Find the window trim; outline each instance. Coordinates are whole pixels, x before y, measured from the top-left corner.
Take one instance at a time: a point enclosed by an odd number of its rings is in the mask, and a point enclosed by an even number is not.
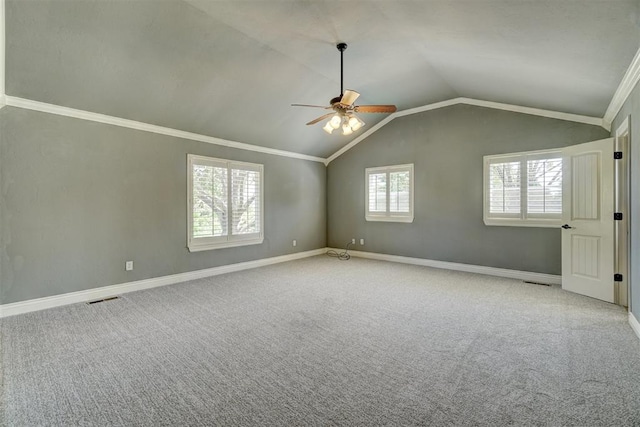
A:
[[[365,168],[365,221],[391,222],[412,223],[414,219],[414,188],[415,184],[414,175],[414,163],[409,164],[395,165],[377,167]],[[409,213],[398,213],[390,212],[389,207],[390,198],[389,196],[390,186],[387,185],[386,212],[369,212],[369,175],[377,173],[385,172],[387,175],[392,172],[398,172],[400,171],[409,171]]]
[[[194,252],[242,246],[259,244],[263,243],[264,237],[264,166],[260,164],[229,160],[191,154],[187,154],[187,247],[190,252]],[[213,236],[207,237],[193,237],[193,165],[196,164],[226,168],[229,175],[232,168],[259,172],[260,180],[260,232],[242,235]],[[228,206],[231,206],[230,200],[231,194],[231,180],[228,181],[229,186],[227,194],[228,202]],[[230,222],[233,217],[232,212],[229,217]]]
[[[496,155],[487,155],[483,157],[483,220],[485,225],[492,226],[542,227],[554,228],[562,225],[562,214],[527,213],[527,205],[528,161],[545,159],[558,158],[563,159],[563,149],[540,150]],[[490,164],[497,163],[516,162],[517,161],[521,163],[520,193],[520,214],[493,214],[489,212],[490,205],[489,200],[490,195],[489,186],[489,182]]]

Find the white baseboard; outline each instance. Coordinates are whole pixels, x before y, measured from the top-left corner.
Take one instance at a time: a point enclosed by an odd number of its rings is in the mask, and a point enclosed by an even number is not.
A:
[[[0,305],[0,318],[71,304],[97,300],[125,293],[143,290],[202,278],[275,264],[323,254],[327,251],[326,247],[313,250],[286,255],[227,265],[165,276],[118,284],[87,290],[68,293],[13,303]]]
[[[517,279],[539,283],[550,284],[561,284],[561,276],[542,273],[514,270],[483,266],[458,263],[426,259],[376,253],[356,251],[349,251],[349,254],[356,257],[387,261],[409,264],[467,272]],[[333,249],[340,252],[344,249]]]
[[[634,331],[639,339],[640,339],[640,323],[632,312],[628,312],[629,319],[629,323],[631,327]]]

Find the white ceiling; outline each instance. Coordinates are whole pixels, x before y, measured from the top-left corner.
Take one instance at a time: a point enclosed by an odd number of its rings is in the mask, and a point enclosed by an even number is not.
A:
[[[6,94],[241,142],[322,157],[329,156],[386,116],[362,114],[367,126],[350,137],[324,134],[320,125],[304,126],[308,121],[322,114],[323,110],[290,107],[291,103],[325,104],[340,92],[339,53],[334,45],[342,40],[350,45],[345,53],[345,87],[361,92],[358,104],[395,104],[402,110],[458,97],[466,97],[602,118],[640,43],[640,0],[594,0],[344,1],[238,1],[187,0],[155,1],[6,0]]]

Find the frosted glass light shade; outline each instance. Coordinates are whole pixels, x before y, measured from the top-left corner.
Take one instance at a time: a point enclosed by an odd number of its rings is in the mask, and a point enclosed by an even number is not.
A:
[[[340,116],[338,115],[334,115],[329,121],[329,123],[333,129],[337,129],[340,127],[341,121],[342,121]]]
[[[364,124],[364,122],[354,115],[349,118],[349,125],[353,131],[355,131],[362,127]]]

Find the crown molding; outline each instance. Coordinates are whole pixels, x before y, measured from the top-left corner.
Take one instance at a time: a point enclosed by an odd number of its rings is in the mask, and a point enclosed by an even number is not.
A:
[[[326,159],[308,155],[238,142],[155,125],[116,117],[22,98],[0,94],[0,108],[5,105],[69,117],[170,136],[250,151],[323,163],[325,166],[361,142],[396,118],[461,104],[470,105],[538,116],[601,126],[610,131],[610,124],[599,118],[566,113],[508,104],[461,97],[396,112],[388,116],[340,149]]]
[[[605,123],[611,124],[619,112],[634,88],[640,79],[640,47],[632,60],[630,65],[620,83],[606,111],[603,119]]]
[[[461,104],[470,105],[507,111],[556,119],[600,126],[610,131],[610,123],[606,123],[602,118],[579,115],[535,108],[468,98],[460,97],[452,99],[396,112],[388,116],[383,120],[339,150],[327,158],[325,162],[327,166],[331,162],[393,120],[397,118]]]
[[[580,123],[593,125],[602,127],[608,131],[611,130],[610,124],[605,123],[602,118],[568,113],[522,106],[467,98],[460,98],[460,103],[464,104],[477,106],[525,114]]]
[[[159,134],[185,139],[197,141],[244,150],[285,157],[324,163],[324,158],[249,144],[193,133],[136,121],[121,118],[97,113],[30,100],[12,96],[6,96],[6,105],[26,109],[69,117],[101,123]]]

